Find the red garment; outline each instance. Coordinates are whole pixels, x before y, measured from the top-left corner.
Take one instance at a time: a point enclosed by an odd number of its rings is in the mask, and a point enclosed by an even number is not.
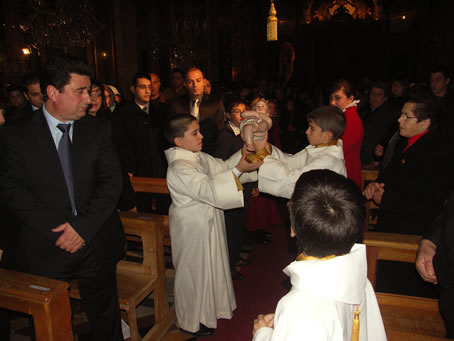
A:
[[[267,196],[260,195],[256,197],[250,197],[248,202],[249,204],[248,210],[247,225],[248,231],[252,232],[261,229],[266,229],[272,225],[280,224],[280,218],[276,202],[275,200]]]
[[[360,152],[364,134],[362,122],[357,112],[357,106],[353,106],[348,108],[347,108],[344,114],[346,118],[346,128],[342,136],[344,156],[347,173],[347,177],[355,182],[361,188],[362,176],[362,170],[360,156]]]
[[[426,130],[425,132],[415,135],[409,138],[408,139],[408,143],[404,150],[402,151],[404,152],[409,148],[418,140],[424,135],[428,133],[430,131]]]

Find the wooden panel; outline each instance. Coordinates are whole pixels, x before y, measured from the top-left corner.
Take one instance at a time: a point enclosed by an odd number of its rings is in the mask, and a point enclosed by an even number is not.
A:
[[[60,341],[73,340],[71,321],[71,312],[68,293],[68,283],[29,274],[0,269],[0,307],[6,309],[33,315],[36,340]]]
[[[409,333],[420,334],[427,336],[443,337],[445,334],[445,328],[438,310],[438,301],[434,299],[382,293],[376,293],[377,298],[386,330],[404,331]]]
[[[167,186],[166,179],[158,178],[135,177],[131,177],[131,183],[135,192],[144,192],[153,193],[170,194]]]
[[[402,331],[398,331],[390,329],[389,328],[386,332],[387,337],[388,341],[404,341],[408,340],[415,341],[448,341],[453,339],[448,339],[446,338],[427,335],[417,334]]]
[[[364,244],[382,247],[397,249],[401,249],[417,251],[422,236],[389,233],[377,232],[365,232],[363,238]]]

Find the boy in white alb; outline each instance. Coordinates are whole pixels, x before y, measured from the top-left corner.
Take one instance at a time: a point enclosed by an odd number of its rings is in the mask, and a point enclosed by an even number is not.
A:
[[[248,163],[239,151],[227,160],[216,159],[205,153],[201,152],[203,136],[199,133],[199,125],[196,117],[186,114],[172,116],[165,131],[167,139],[176,146],[165,151],[168,162],[167,181],[172,201],[169,211],[169,224],[172,243],[172,258],[176,273],[174,293],[177,319],[180,328],[197,336],[208,336],[213,334],[216,327],[218,318],[231,318],[236,305],[232,284],[227,250],[223,209],[229,209],[243,206],[243,198],[242,187],[238,178],[246,183],[248,174],[242,174],[257,169],[262,163]],[[257,180],[254,172],[250,180]]]
[[[273,195],[288,198],[292,195],[295,184],[301,174],[310,170],[319,169],[329,169],[339,174],[346,176],[346,171],[342,145],[342,141],[339,138],[344,132],[346,124],[345,116],[340,109],[330,106],[326,106],[316,109],[307,115],[309,126],[306,132],[310,145],[301,151],[293,155],[284,153],[275,146],[270,147],[265,141],[255,141],[257,151],[265,148],[269,154],[264,160],[264,164],[259,169],[258,176],[259,190]]]
[[[292,227],[291,234],[296,240],[299,256],[283,270],[290,278],[292,286],[291,291],[280,300],[274,314],[258,315],[253,327],[253,341],[299,341],[303,340],[332,341],[361,340],[386,341],[386,336],[380,312],[373,288],[367,278],[367,266],[365,244],[354,244],[361,236],[365,213],[363,198],[360,190],[352,181],[329,170],[314,170],[302,174],[295,186],[294,192],[289,202],[289,210]],[[355,315],[358,317],[354,324]]]

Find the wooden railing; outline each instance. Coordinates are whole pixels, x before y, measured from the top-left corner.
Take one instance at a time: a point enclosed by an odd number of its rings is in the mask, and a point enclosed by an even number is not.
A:
[[[385,326],[387,336],[389,341],[398,340],[449,340],[442,337],[445,335],[445,328],[438,307],[438,300],[426,298],[376,292],[377,299]],[[377,268],[378,260],[385,260],[412,263],[415,261],[419,243],[422,236],[393,234],[389,233],[365,232],[363,241],[367,247],[368,277],[375,289],[377,275]]]

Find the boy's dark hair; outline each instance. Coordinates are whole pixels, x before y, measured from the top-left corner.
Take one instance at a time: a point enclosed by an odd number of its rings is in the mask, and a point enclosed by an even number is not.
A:
[[[321,257],[332,255],[342,255],[348,253],[355,242],[360,242],[365,218],[365,209],[363,196],[359,188],[350,180],[332,171],[324,169],[310,171],[302,174],[296,183],[294,192],[288,204],[292,226],[295,234],[299,252],[308,256]]]
[[[341,137],[344,132],[346,125],[346,120],[345,116],[342,111],[338,108],[333,106],[323,106],[314,110],[307,115],[307,120],[315,122],[321,129],[323,132],[327,131],[331,132],[333,136],[333,140]]]
[[[183,69],[176,67],[173,69],[172,69],[171,73],[172,75],[176,73],[180,73],[184,79],[185,73],[185,71]]]
[[[39,81],[44,100],[45,102],[47,99],[47,87],[52,84],[57,90],[61,92],[65,85],[69,84],[71,77],[71,73],[90,77],[92,72],[88,63],[84,60],[78,57],[67,54],[62,54],[50,58],[44,66],[44,68],[40,75]]]
[[[236,106],[240,104],[245,104],[243,105],[247,106],[246,102],[240,98],[238,94],[233,92],[229,92],[231,93],[227,93],[224,97],[223,102],[226,114],[227,113],[231,113],[234,106]]]
[[[32,84],[36,84],[40,82],[39,77],[39,73],[33,72],[27,74],[23,77],[22,84],[25,88],[27,88],[27,86]],[[28,89],[26,89],[26,93],[27,91],[28,93]]]
[[[434,73],[442,73],[445,78],[450,78],[450,72],[448,68],[444,65],[438,65],[434,67],[433,67],[430,72],[431,74]]]
[[[6,88],[6,92],[8,96],[11,92],[17,91],[21,93],[21,94],[25,92],[26,92],[26,90],[22,85],[16,84],[11,84]]]
[[[369,93],[374,88],[382,89],[384,92],[385,97],[389,97],[390,93],[390,87],[388,83],[384,81],[375,81],[373,82],[372,82],[369,88]]]
[[[140,73],[141,72],[134,74],[134,75],[131,80],[131,85],[135,87],[137,86],[137,80],[141,78],[145,78],[151,81],[150,75],[146,73]]]
[[[191,123],[197,119],[193,116],[188,114],[176,114],[170,118],[167,122],[165,130],[165,136],[169,143],[173,146],[175,145],[174,138],[179,137],[183,137],[185,132],[188,128]]]

